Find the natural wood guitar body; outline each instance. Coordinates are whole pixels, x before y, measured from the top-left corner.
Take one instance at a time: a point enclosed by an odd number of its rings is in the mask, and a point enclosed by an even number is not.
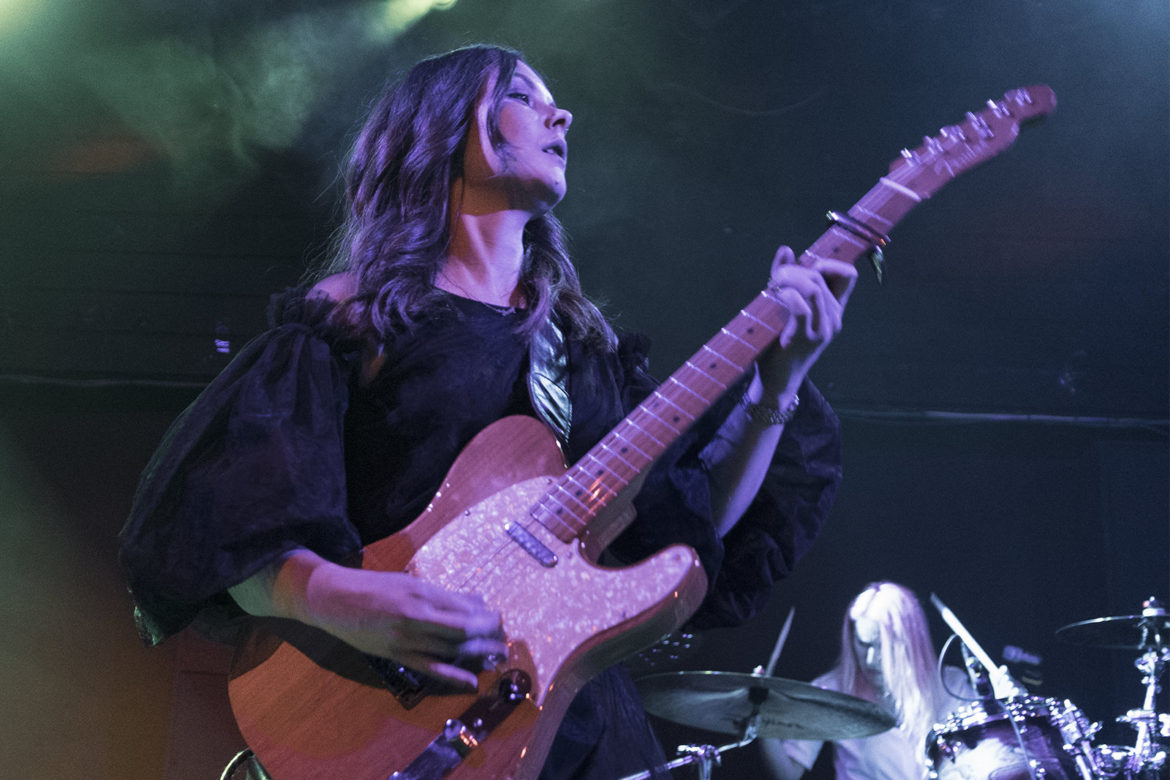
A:
[[[518,416],[499,421],[482,432],[458,458],[428,510],[408,528],[365,549],[362,568],[406,572],[449,589],[481,593],[491,608],[501,611],[510,654],[501,670],[522,670],[531,682],[531,694],[445,778],[532,778],[538,774],[566,707],[586,680],[617,660],[650,644],[685,621],[702,600],[707,584],[696,554],[686,546],[674,546],[637,565],[622,569],[601,568],[585,557],[580,541],[565,542],[535,523],[529,530],[556,558],[556,565],[545,566],[506,534],[506,525],[526,516],[531,506],[565,469],[556,441],[540,421]],[[482,672],[478,694],[431,694],[411,709],[404,708],[360,655],[324,634],[290,624],[264,620],[240,650],[229,690],[240,730],[257,756],[277,780],[309,778],[384,779],[410,765],[443,731],[446,721],[466,711],[480,697],[494,697],[501,673]]]

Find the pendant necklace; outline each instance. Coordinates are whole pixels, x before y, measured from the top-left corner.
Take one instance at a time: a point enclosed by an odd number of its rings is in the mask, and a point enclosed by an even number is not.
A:
[[[481,305],[502,316],[508,316],[516,313],[516,306],[504,305],[490,303],[479,299],[472,295],[469,291],[443,271],[438,272],[442,278],[461,292],[463,297]]]

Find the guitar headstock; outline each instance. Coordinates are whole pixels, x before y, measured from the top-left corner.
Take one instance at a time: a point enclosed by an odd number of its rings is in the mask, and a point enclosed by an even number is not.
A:
[[[911,189],[922,199],[929,197],[950,179],[1001,152],[1013,143],[1023,124],[1044,117],[1055,109],[1056,99],[1052,89],[1045,85],[1035,85],[1008,91],[1000,101],[989,100],[986,108],[977,114],[969,112],[962,123],[943,127],[937,136],[923,138],[923,145],[912,150],[906,149],[890,166],[890,178]]]

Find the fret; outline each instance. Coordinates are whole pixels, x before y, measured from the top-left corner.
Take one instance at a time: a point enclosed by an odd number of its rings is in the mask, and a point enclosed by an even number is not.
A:
[[[740,317],[753,319],[758,325],[746,325],[745,332],[755,338],[761,327],[764,331],[763,338],[765,343],[780,333],[790,314],[783,304],[778,305],[774,299],[764,294],[768,292],[767,287],[763,292],[750,302],[742,311]]]
[[[788,309],[772,295],[770,290],[766,289],[744,308],[741,317],[749,317],[759,323],[759,326],[748,326],[745,330],[751,337],[761,340],[757,346],[761,351],[766,346],[782,331],[790,315]],[[762,337],[758,332],[763,329]]]
[[[910,199],[917,203],[922,202],[922,197],[909,188],[895,181],[889,177],[883,177],[878,181],[882,184]]]
[[[583,493],[586,501],[585,505],[586,510],[581,519],[587,521],[596,515],[600,509],[617,495],[617,491],[611,490],[602,477],[593,477],[576,469],[575,473],[566,474],[564,479],[574,487],[573,493]]]
[[[730,385],[724,382],[717,376],[710,372],[718,370],[718,363],[708,363],[706,368],[700,365],[692,358],[684,363],[684,365],[701,374],[715,384],[725,389]],[[735,366],[720,355],[712,350],[705,344],[701,350],[717,357],[725,366]]]
[[[608,437],[598,445],[606,452],[608,458],[619,461],[628,468],[631,473],[631,477],[621,476],[629,483],[640,471],[640,467],[625,458],[616,450],[607,443]]]
[[[724,335],[729,337],[749,348],[754,348],[754,346],[741,338],[736,334],[724,327],[720,332]]]
[[[686,383],[679,381],[677,372],[663,383],[644,403],[647,409],[653,411],[657,417],[660,406],[660,402],[683,414],[672,414],[669,422],[672,428],[680,424],[686,425],[693,421],[697,415],[688,412],[689,406],[698,400],[700,412],[709,399],[695,393]],[[680,389],[688,395],[685,396],[674,388]]]
[[[581,508],[588,516],[591,511],[589,506],[579,498],[580,494],[585,492],[583,487],[578,485],[576,494],[563,484],[570,479],[569,472],[563,477],[555,483],[554,488],[564,494],[568,499]],[[564,508],[568,511],[574,512],[567,504],[563,504]]]
[[[709,354],[718,360],[718,362],[706,361],[708,371],[717,371],[721,373],[727,373],[729,368],[731,372],[726,381],[721,382],[728,387],[734,382],[743,369],[742,367],[735,363],[726,356],[714,348],[710,341],[701,348],[700,352]],[[688,363],[697,363],[694,358],[698,356],[698,352]]]
[[[630,425],[634,427],[643,435],[650,439],[659,450],[658,455],[666,448],[667,443],[663,442],[655,437],[643,426],[633,419],[633,415],[637,415],[641,412],[644,417],[645,411],[642,407],[638,407],[627,419],[630,421]],[[652,459],[658,457],[655,454]]]
[[[670,377],[666,380],[674,386],[679,388],[684,392],[700,401],[709,403],[711,399],[694,391],[688,384],[683,382],[676,378],[677,374]],[[673,406],[681,411],[685,411],[680,407],[673,403],[668,396],[664,393],[660,396]],[[694,415],[690,418],[693,422]]]
[[[870,243],[865,241],[846,230],[837,226],[833,226],[829,230],[835,233],[836,237],[849,243],[858,248],[859,254],[872,248]]]
[[[546,493],[529,514],[538,523],[551,532],[560,540],[567,543],[577,536],[587,525],[584,519],[576,514],[568,507],[554,498],[550,493]],[[553,504],[555,510],[548,508],[549,503]]]
[[[676,428],[660,417],[648,408],[646,408],[647,413],[660,423],[664,427],[668,429],[671,433],[676,435],[681,434],[683,428]]]
[[[628,448],[631,448],[644,459],[643,468],[653,461],[654,457],[638,447],[636,443],[630,438],[623,435],[620,431],[621,425],[611,433],[611,434],[603,439],[602,444],[605,444],[610,438],[614,438],[624,442]],[[634,427],[628,420],[623,423],[627,427]],[[626,449],[622,447],[619,451],[625,453]]]
[[[572,525],[563,519],[563,514],[569,510],[546,494],[542,501],[538,502],[529,515],[532,519],[555,535],[559,539],[565,542],[570,541],[584,527],[580,519],[570,514],[578,523]],[[554,503],[557,508],[555,512],[545,506],[545,501]]]
[[[675,380],[688,388],[694,396],[707,400],[718,397],[730,384],[721,381],[710,374],[695,366],[688,361],[674,376],[679,379]],[[736,369],[737,375],[740,370]]]
[[[724,328],[711,342],[714,348],[718,350],[723,356],[736,365],[738,372],[742,373],[761,350],[750,343],[729,332]]]
[[[849,210],[850,215],[859,220],[864,222],[865,218],[877,220],[882,223],[882,227],[877,231],[883,233],[895,224],[895,222],[884,217],[878,213],[862,206],[861,207],[860,203]]]
[[[772,338],[779,334],[779,329],[771,327],[771,324],[754,316],[746,307],[745,309],[741,311],[742,316],[750,319],[757,323],[767,331]]]
[[[618,492],[632,481],[632,479],[618,473],[607,461],[591,451],[582,460],[588,459],[595,463],[600,467],[601,471],[593,474],[600,478],[606,473],[615,479],[619,487],[611,492]]]

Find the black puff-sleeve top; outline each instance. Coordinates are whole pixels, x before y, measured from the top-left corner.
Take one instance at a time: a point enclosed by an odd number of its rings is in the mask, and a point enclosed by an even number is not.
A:
[[[360,352],[329,329],[328,306],[293,295],[284,297],[273,328],[249,343],[173,424],[145,470],[121,538],[121,560],[144,641],[156,643],[194,622],[216,637],[241,614],[225,591],[301,546],[339,563],[354,560],[363,546],[402,529],[424,510],[459,451],[486,425],[509,414],[533,414],[525,382],[529,349],[515,329],[522,312],[502,312],[477,302],[452,296],[406,336],[384,347],[385,362],[373,382],[361,382]],[[608,550],[616,560],[633,562],[671,543],[685,542],[699,551],[710,585],[709,595],[692,622],[697,627],[735,624],[752,615],[813,542],[827,515],[841,476],[838,421],[815,388],[806,382],[797,416],[787,425],[765,483],[749,510],[726,539],[716,536],[702,451],[738,399],[743,386],[733,388],[658,460],[635,502],[638,517]],[[624,337],[615,353],[590,349],[567,334],[572,422],[566,455],[574,463],[653,390],[642,337]]]

